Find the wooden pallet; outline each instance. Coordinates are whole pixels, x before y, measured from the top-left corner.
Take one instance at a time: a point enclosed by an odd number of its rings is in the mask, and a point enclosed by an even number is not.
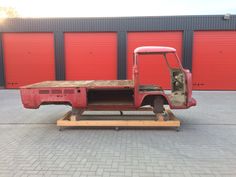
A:
[[[71,111],[70,111],[61,118],[62,119],[57,120],[57,126],[62,127],[114,127],[117,129],[120,127],[174,127],[178,129],[176,130],[179,130],[180,124],[180,120],[178,120],[170,110],[166,110],[166,112],[168,115],[169,116],[169,120],[166,121],[161,119],[157,120],[75,120],[77,119],[73,116]]]

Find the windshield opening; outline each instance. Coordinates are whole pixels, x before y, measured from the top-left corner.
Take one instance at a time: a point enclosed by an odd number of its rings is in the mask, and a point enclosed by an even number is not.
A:
[[[164,54],[164,56],[166,63],[170,69],[180,69],[181,68],[180,63],[179,63],[175,53],[166,53],[168,54]]]

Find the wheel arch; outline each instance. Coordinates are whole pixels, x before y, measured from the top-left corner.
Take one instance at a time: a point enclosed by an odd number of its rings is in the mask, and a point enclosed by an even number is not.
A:
[[[42,102],[41,102],[39,106],[44,105],[67,105],[72,107],[72,103],[69,101],[52,101],[54,102],[48,101],[44,101]]]
[[[164,105],[170,105],[169,102],[169,101],[164,95],[158,94],[155,94],[151,95],[145,95],[142,100],[141,102],[141,106],[149,105],[153,106],[154,99],[157,97],[161,97],[163,99],[164,103]]]

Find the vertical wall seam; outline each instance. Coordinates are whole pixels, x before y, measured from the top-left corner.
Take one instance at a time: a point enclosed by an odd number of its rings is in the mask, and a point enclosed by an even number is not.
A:
[[[57,32],[54,32],[54,45],[55,61],[55,70],[56,80],[65,80],[65,60],[64,43],[64,33],[61,31]]]
[[[0,88],[3,87],[4,89],[5,85],[5,78],[4,65],[4,61],[3,46],[3,41],[2,34],[0,31]]]
[[[183,52],[183,58],[182,63],[184,68],[189,69],[191,72],[192,70],[192,60],[193,44],[193,30],[184,30],[183,35],[183,42],[182,46]]]
[[[127,32],[125,31],[118,31],[117,34],[117,61],[117,79],[122,80],[126,79],[127,77]]]

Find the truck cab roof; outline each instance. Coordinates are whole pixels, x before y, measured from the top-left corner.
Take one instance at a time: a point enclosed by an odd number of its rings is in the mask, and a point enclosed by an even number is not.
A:
[[[161,53],[159,54],[166,53],[175,53],[176,51],[176,49],[171,47],[159,46],[141,46],[143,47],[139,47],[134,50],[134,53],[137,54],[149,54],[151,53],[156,54]]]

